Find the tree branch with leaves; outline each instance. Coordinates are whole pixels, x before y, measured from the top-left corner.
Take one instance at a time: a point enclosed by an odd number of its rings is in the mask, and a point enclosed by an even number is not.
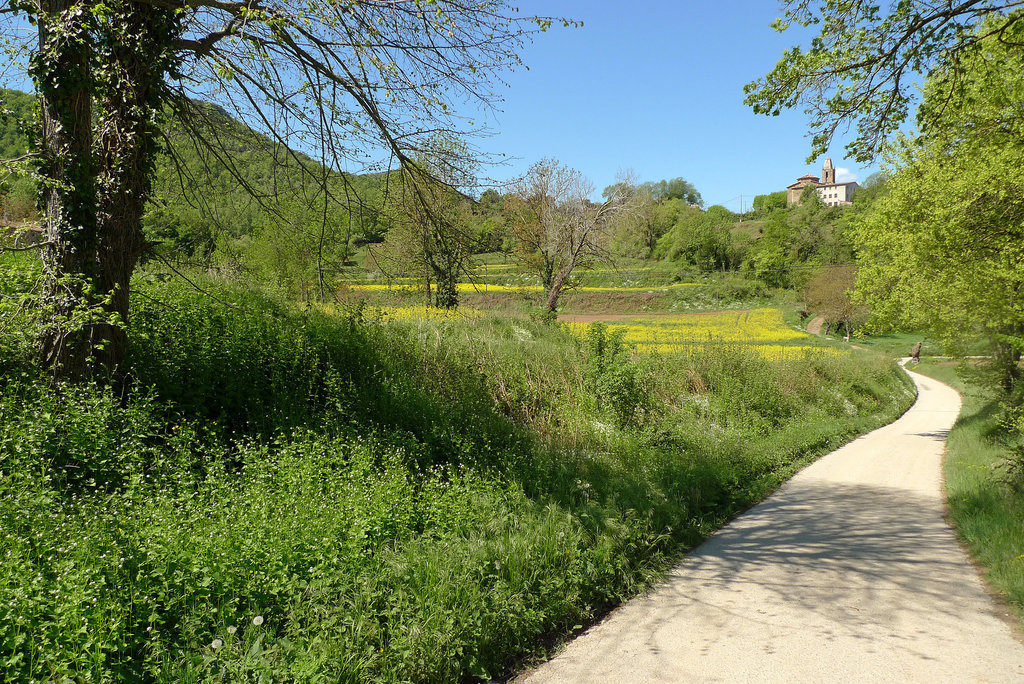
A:
[[[948,72],[946,98],[956,98],[982,41],[989,37],[1014,43],[1009,32],[1023,17],[1017,10],[1024,7],[1024,0],[948,0],[936,3],[925,0],[894,0],[886,4],[863,0],[787,0],[782,3],[783,15],[771,25],[781,33],[795,25],[818,30],[808,47],[795,46],[785,51],[773,70],[765,76],[745,86],[746,102],[756,113],[776,116],[784,109],[802,106],[810,119],[809,128],[812,140],[808,162],[827,152],[836,134],[854,125],[858,134],[846,149],[860,163],[874,159],[894,132],[906,121],[917,101],[918,80],[940,65]]]
[[[141,230],[142,210],[151,192],[152,165],[164,112],[193,112],[196,99],[216,104],[284,147],[318,151],[318,163],[334,171],[416,167],[416,156],[438,132],[462,138],[477,127],[455,113],[456,106],[474,102],[485,108],[500,99],[503,72],[520,64],[518,52],[532,33],[547,29],[551,19],[519,16],[501,1],[406,0],[224,2],[219,0],[152,0],[148,2],[77,0],[14,0],[0,21],[30,21],[38,27],[39,44],[25,40],[20,49],[31,57],[31,71],[42,103],[43,123],[36,144],[43,157],[35,170],[44,194],[47,239],[45,300],[51,302],[51,323],[40,342],[47,363],[57,377],[116,377],[123,361],[131,275],[145,246]],[[96,302],[88,297],[99,297],[110,324],[81,329],[66,324],[77,306],[93,312]],[[66,276],[89,283],[90,296],[58,283]],[[303,164],[314,181],[325,176]]]

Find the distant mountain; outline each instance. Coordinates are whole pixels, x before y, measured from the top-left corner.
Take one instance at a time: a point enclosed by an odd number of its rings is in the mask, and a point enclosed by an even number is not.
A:
[[[380,207],[385,174],[356,175],[327,171],[308,155],[288,149],[230,116],[223,108],[197,101],[185,120],[171,118],[163,128],[165,150],[157,157],[151,205],[143,222],[148,238],[164,247],[189,255],[209,255],[216,249],[239,249],[264,232],[283,226],[301,228],[315,220],[323,221],[323,189],[313,178],[325,178],[329,189],[328,214],[333,225],[332,236],[359,241],[378,241],[387,228],[381,224]],[[0,89],[0,109],[9,110],[12,115],[0,116],[0,160],[21,156],[27,151],[28,139],[18,128],[18,120],[33,121],[35,95]],[[0,205],[8,211],[31,212],[31,186],[0,186]]]

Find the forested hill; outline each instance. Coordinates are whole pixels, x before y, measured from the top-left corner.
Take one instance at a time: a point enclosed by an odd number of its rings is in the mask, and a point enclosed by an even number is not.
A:
[[[31,114],[35,97],[18,91],[0,90],[0,111],[9,110],[14,116],[6,116],[0,115],[0,159],[8,159],[20,156],[26,152],[28,143],[27,137],[20,131],[17,122],[17,118],[28,118]]]
[[[322,225],[324,193],[320,182],[312,182],[311,177],[327,177],[329,218],[334,234],[342,225],[344,234],[352,240],[378,240],[383,229],[378,224],[384,174],[355,175],[327,171],[309,156],[282,146],[235,119],[218,106],[197,102],[188,122],[170,118],[164,128],[165,150],[157,158],[152,203],[144,221],[148,238],[188,256],[210,255],[217,247],[231,254],[259,239],[270,229],[281,226],[302,229],[317,219]],[[29,141],[19,128],[19,122],[33,120],[34,95],[5,89],[0,92],[0,108],[10,113],[0,118],[0,158],[9,159],[24,155]],[[0,187],[0,204],[3,208],[3,219],[17,221],[34,213],[33,185],[28,180],[17,180]],[[312,173],[301,174],[300,166]]]

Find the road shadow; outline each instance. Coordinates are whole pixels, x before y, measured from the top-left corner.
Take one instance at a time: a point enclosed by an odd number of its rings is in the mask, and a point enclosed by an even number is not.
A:
[[[710,597],[742,594],[746,585],[755,584],[766,603],[786,606],[786,610],[799,609],[851,632],[876,631],[879,624],[902,621],[908,613],[956,621],[965,609],[965,596],[977,596],[980,586],[944,520],[941,500],[894,488],[807,479],[788,485],[698,547],[671,575],[685,581],[667,585],[659,593],[677,594],[679,610]],[[738,605],[738,609],[750,612],[751,606]],[[732,610],[722,603],[715,610]],[[670,611],[659,616],[671,620]]]
[[[939,430],[927,432],[912,433],[912,436],[917,436],[929,438],[944,442],[948,437],[951,431],[947,429],[945,430]]]

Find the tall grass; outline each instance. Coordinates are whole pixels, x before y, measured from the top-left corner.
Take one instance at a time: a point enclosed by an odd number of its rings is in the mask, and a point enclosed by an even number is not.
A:
[[[557,327],[491,317],[393,322],[360,308],[334,313],[295,309],[257,294],[206,283],[229,307],[175,285],[140,280],[132,319],[130,361],[133,392],[123,401],[95,387],[53,386],[23,362],[24,347],[7,328],[0,382],[0,674],[3,680],[278,681],[437,681],[502,675],[519,659],[542,652],[546,637],[565,635],[636,592],[689,547],[816,455],[899,414],[912,396],[892,363],[817,355],[777,364],[725,349],[683,356],[637,356],[619,345],[595,347]]]
[[[963,408],[947,440],[944,474],[950,513],[958,533],[982,567],[987,580],[1004,596],[1020,618],[1024,619],[1024,493],[1012,486],[1012,473],[1008,469],[1013,454],[1021,449],[1020,436],[1005,429],[999,395],[995,391],[978,385],[958,374],[956,363],[925,361],[914,369],[954,386],[964,398]]]

